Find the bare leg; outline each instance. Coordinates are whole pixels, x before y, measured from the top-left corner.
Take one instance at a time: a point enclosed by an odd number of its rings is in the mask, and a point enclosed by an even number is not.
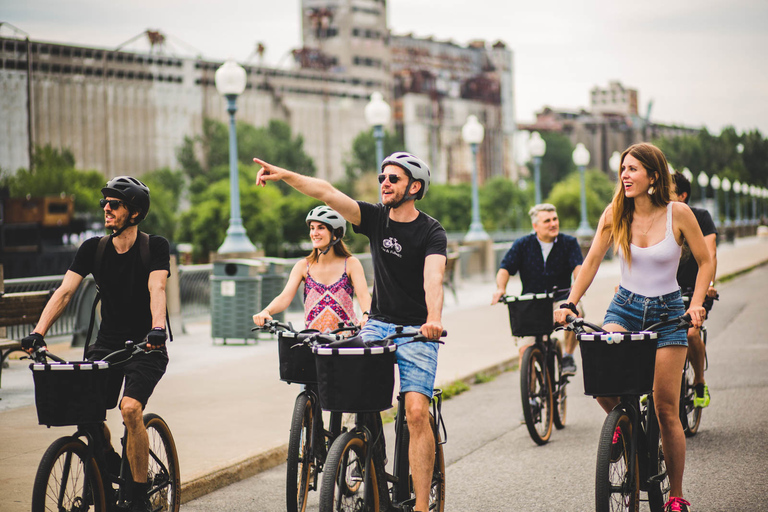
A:
[[[123,397],[121,404],[121,411],[123,419],[127,432],[126,454],[130,465],[134,481],[141,483],[146,482],[148,470],[149,446],[148,436],[143,421],[143,408],[141,402],[129,397]]]
[[[700,334],[699,328],[690,328],[688,331],[688,350],[687,352],[688,358],[694,371],[694,384],[705,384],[704,371],[706,352],[706,348]]]
[[[654,384],[654,395],[656,411],[659,423],[667,470],[670,480],[670,496],[683,497],[682,485],[685,462],[686,448],[685,434],[679,416],[679,405],[681,376],[687,352],[686,347],[680,346],[669,346],[658,349],[656,357]]]
[[[410,435],[409,458],[416,499],[415,511],[427,511],[434,464],[434,455],[435,449],[434,438],[429,419],[429,399],[423,394],[416,392],[405,392],[406,416]]]

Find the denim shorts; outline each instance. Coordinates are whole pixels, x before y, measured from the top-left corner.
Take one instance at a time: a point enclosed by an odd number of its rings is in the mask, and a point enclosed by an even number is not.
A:
[[[680,291],[673,292],[662,296],[652,297],[647,297],[633,293],[620,286],[613,298],[604,318],[604,324],[617,324],[631,332],[640,331],[652,325],[661,321],[661,314],[668,314],[670,319],[684,314],[685,310]],[[658,331],[657,348],[673,345],[687,346],[687,329],[674,330],[676,326],[667,326]]]
[[[397,362],[399,370],[400,388],[401,393],[414,391],[422,394],[431,399],[433,395],[433,391],[436,375],[439,343],[419,342],[410,343],[403,345],[413,337],[403,337],[395,340],[398,346],[396,353]],[[365,341],[380,340],[394,333],[396,325],[372,319],[365,324],[360,333]],[[421,326],[406,326],[406,332],[411,331],[416,335]]]

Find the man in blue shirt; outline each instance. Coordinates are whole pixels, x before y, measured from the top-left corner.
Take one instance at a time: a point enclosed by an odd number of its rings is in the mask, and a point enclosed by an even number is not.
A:
[[[524,294],[549,292],[556,287],[562,290],[570,289],[572,277],[575,280],[583,262],[583,256],[576,238],[559,233],[559,221],[555,206],[544,203],[536,205],[529,210],[534,233],[516,240],[503,259],[496,277],[497,288],[493,295],[492,304],[498,303],[499,298],[506,293],[506,287],[510,276],[519,272]],[[565,331],[563,362],[563,373],[569,375],[576,374],[576,366],[573,356],[577,343],[574,333],[570,331]],[[567,291],[555,296],[555,301],[563,301],[567,296]],[[519,348],[521,356],[528,345]],[[579,303],[578,308],[583,309]]]

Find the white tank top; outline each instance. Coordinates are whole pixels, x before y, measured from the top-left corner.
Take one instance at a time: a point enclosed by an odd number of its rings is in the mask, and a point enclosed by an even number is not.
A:
[[[665,238],[657,244],[645,248],[630,244],[631,256],[632,263],[631,268],[626,262],[622,251],[619,251],[621,275],[621,286],[634,293],[648,297],[662,296],[679,290],[676,275],[681,253],[681,246],[677,244],[672,228],[672,202],[667,205],[667,217]]]

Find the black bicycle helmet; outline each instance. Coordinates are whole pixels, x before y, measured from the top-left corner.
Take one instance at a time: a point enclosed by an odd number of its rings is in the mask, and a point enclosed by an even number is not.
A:
[[[395,165],[400,167],[408,173],[412,180],[416,180],[422,182],[422,187],[414,198],[419,199],[423,198],[428,190],[431,176],[429,168],[426,163],[417,157],[407,152],[396,152],[384,159],[381,165],[381,172],[388,165]],[[409,195],[405,200],[411,197]]]
[[[133,223],[137,224],[145,218],[150,208],[150,190],[146,185],[137,179],[129,176],[119,176],[110,180],[101,191],[104,197],[110,196],[122,199],[129,207],[133,211],[138,211],[139,214]]]

